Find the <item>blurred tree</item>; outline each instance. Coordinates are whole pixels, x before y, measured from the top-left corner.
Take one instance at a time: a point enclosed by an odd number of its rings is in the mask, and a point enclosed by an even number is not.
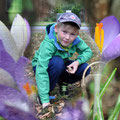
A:
[[[0,0],[0,20],[3,21],[5,22],[3,23],[9,24],[9,20],[8,16],[7,7],[8,7],[10,6],[6,6],[6,0]]]
[[[35,21],[36,17],[36,15],[35,17],[36,13],[34,9],[34,7],[32,1],[33,0],[23,0],[23,4],[22,8],[23,8],[22,12],[22,16],[23,16],[31,23]]]
[[[56,13],[63,13],[62,5],[56,5],[58,6],[54,7],[53,12]]]
[[[79,16],[80,16],[80,12],[83,7],[82,4],[75,4],[71,7],[73,8],[71,9],[73,13],[74,13]]]
[[[58,13],[62,13],[67,11],[65,10],[71,10],[71,11],[79,16],[80,12],[80,11],[83,7],[83,5],[81,1],[82,0],[78,0],[80,1],[78,2],[75,0],[71,0],[69,1],[65,0],[60,2],[59,1],[59,5],[58,3],[53,9],[53,12]]]
[[[55,6],[56,2],[56,0],[32,0],[32,2],[34,7],[35,13],[36,11],[37,20],[41,20],[49,16],[51,11],[52,7]]]
[[[109,15],[110,15],[111,6],[113,1],[114,0],[90,0],[92,1],[86,0],[82,0],[87,12],[88,17],[89,17],[88,21],[92,23],[100,22],[100,20],[101,20],[105,17]]]
[[[59,4],[60,2],[62,9],[64,13],[66,11],[64,10],[73,9],[77,15],[76,11],[79,11],[81,5],[84,6],[86,12],[88,17],[87,22],[95,24],[97,22],[98,22],[105,17],[109,15],[113,15],[117,17],[118,20],[120,20],[119,9],[120,4],[119,0],[84,0],[58,0],[60,1],[54,0],[22,0],[0,0],[0,19],[5,21],[8,22],[8,9],[9,7],[9,12],[13,10],[14,9],[14,11],[22,12],[20,13],[29,20],[30,19],[32,19],[34,23],[35,20],[42,20],[44,18],[49,17],[50,14],[53,8],[54,9],[58,4],[59,6],[58,2]],[[10,5],[12,1],[12,5],[15,1],[18,3],[16,5],[16,3],[12,6]],[[18,4],[18,8],[15,9],[13,6],[17,6]],[[21,4],[20,6],[21,2],[22,1],[22,7]],[[76,6],[74,8],[74,5],[78,5]],[[61,12],[61,11],[62,10],[58,11]],[[6,3],[8,2],[9,4]]]
[[[116,16],[119,21],[120,21],[120,0],[115,0],[110,2],[111,6],[110,4],[111,8],[110,10],[111,14],[112,14]]]
[[[13,20],[16,15],[16,14],[20,13],[18,14],[22,13],[22,8],[23,10],[22,5],[22,0],[9,0],[11,1],[7,0],[7,4],[6,2],[7,6],[9,6],[7,9],[7,11],[9,15],[9,19],[12,24],[12,22]]]

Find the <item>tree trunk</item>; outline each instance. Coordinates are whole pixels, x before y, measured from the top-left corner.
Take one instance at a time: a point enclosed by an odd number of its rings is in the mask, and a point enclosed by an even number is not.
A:
[[[36,13],[37,20],[42,20],[47,17],[48,17],[51,9],[51,4],[48,4],[50,3],[46,0],[32,0],[34,8],[34,9]]]
[[[0,20],[6,24],[10,23],[9,22],[7,9],[7,5],[6,0],[0,0]]]

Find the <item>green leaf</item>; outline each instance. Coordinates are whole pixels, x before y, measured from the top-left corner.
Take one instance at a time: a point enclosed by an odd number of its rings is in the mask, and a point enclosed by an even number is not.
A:
[[[4,118],[0,116],[0,120],[6,120]]]
[[[95,114],[94,119],[95,120],[99,120],[98,115],[99,114]]]
[[[117,70],[117,68],[115,68],[112,73],[107,80],[103,88],[100,93],[100,100],[102,98],[104,94],[110,83],[112,81],[115,74]]]

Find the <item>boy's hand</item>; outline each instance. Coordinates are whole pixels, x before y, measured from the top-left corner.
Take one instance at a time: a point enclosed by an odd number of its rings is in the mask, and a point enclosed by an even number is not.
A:
[[[44,108],[49,105],[51,104],[49,103],[43,103],[42,106],[42,108]]]
[[[77,61],[75,61],[72,63],[68,66],[67,65],[67,70],[66,71],[71,74],[73,74],[77,71],[79,64],[79,62]]]
[[[51,117],[53,117],[51,116],[55,113],[53,105],[49,103],[43,103],[42,105],[43,109],[41,111],[38,115],[39,115],[39,118],[43,120],[44,118],[46,120],[46,118]],[[44,107],[44,105],[45,105],[45,106]]]

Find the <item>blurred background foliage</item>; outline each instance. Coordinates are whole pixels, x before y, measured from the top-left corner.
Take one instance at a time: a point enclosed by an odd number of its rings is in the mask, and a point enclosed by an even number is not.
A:
[[[10,26],[13,20],[13,19],[16,15],[18,13],[20,14],[27,19],[31,26],[34,25],[40,25],[44,26],[45,24],[42,24],[46,22],[46,24],[47,24],[55,22],[58,17],[63,13],[67,11],[70,11],[78,15],[80,18],[82,22],[82,25],[84,22],[86,26],[87,25],[91,26],[90,33],[93,34],[96,23],[98,23],[104,18],[107,16],[113,15],[114,16],[120,21],[120,4],[119,0],[96,0],[98,1],[92,0],[58,0],[60,1],[54,0],[0,0],[0,20],[4,22],[8,27]]]
[[[82,22],[88,23],[94,26],[95,24],[107,16],[112,15],[114,15],[119,21],[120,19],[120,13],[119,15],[120,9],[120,4],[119,0],[96,0],[98,1],[92,0],[58,0],[60,1],[54,0],[0,0],[0,20],[5,21],[3,22],[7,24],[11,24],[11,23],[16,14],[18,13],[20,14],[28,20],[30,24],[40,21],[55,22],[60,12],[61,13],[66,12],[66,10],[72,10],[70,11],[76,14],[80,17]]]
[[[29,20],[30,18],[30,21],[34,20],[35,17],[37,20],[50,21],[56,21],[57,12],[58,13],[63,13],[67,11],[65,10],[69,10],[74,13],[78,15],[79,17],[80,15],[80,10],[84,8],[82,4],[83,3],[79,1],[78,3],[74,0],[70,0],[68,3],[67,1],[65,2],[61,0],[62,1],[58,1],[57,5],[55,0],[52,0],[49,2],[44,2],[41,0],[35,0],[37,1],[33,0],[6,0],[6,11],[8,14],[8,15],[10,22],[12,22],[14,17],[15,17],[17,13],[22,14],[26,16],[30,16],[29,13],[32,13],[33,16],[32,17],[28,17]],[[51,5],[52,1],[55,3]]]

